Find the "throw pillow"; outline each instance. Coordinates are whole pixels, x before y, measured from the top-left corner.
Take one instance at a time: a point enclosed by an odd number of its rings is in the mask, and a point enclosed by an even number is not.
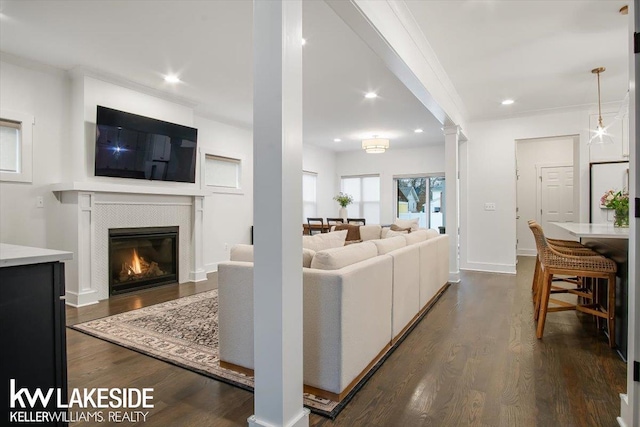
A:
[[[322,250],[344,246],[347,234],[347,230],[343,230],[341,231],[337,231],[326,233],[322,233],[311,236],[303,236],[303,240],[302,244],[303,248],[310,249],[317,252]]]
[[[338,231],[347,230],[347,234],[346,241],[361,240],[360,231],[360,226],[356,225],[348,224],[339,224],[335,226],[335,231]]]
[[[419,218],[415,218],[411,219],[406,219],[408,220],[400,219],[396,219],[396,220],[394,224],[401,228],[410,228],[412,232],[413,231],[417,230],[419,227]]]
[[[411,229],[411,227],[403,228],[395,224],[393,224],[390,226],[390,230],[398,232],[407,231],[409,234],[412,230]]]

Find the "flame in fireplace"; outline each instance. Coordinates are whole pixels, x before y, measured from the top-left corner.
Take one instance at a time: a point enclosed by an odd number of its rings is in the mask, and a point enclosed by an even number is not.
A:
[[[141,274],[142,270],[139,255],[138,257],[137,250],[133,248],[133,255],[131,263],[131,269],[134,274]]]

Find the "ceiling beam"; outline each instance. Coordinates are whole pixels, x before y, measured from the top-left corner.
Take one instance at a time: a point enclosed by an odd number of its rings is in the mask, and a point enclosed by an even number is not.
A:
[[[385,64],[406,86],[443,126],[457,125],[465,129],[467,113],[462,101],[431,47],[404,1],[389,0],[385,1],[341,0],[325,0],[338,16],[382,59]]]

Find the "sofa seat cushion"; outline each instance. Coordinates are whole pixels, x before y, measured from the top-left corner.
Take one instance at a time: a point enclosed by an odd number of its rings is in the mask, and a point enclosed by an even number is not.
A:
[[[382,255],[403,247],[407,246],[404,236],[398,235],[399,236],[385,238],[372,241],[376,246],[378,251],[378,255]]]
[[[336,270],[377,256],[378,252],[375,244],[368,242],[363,242],[358,244],[353,244],[337,248],[328,249],[316,252],[311,263],[311,268],[323,270]]]
[[[406,241],[406,245],[410,245],[422,242],[428,239],[428,231],[426,230],[419,230],[403,236]]]
[[[327,233],[322,233],[311,236],[303,236],[303,240],[302,244],[303,248],[310,249],[317,252],[322,250],[344,246],[347,235],[347,230],[343,230],[341,231],[335,231]]]
[[[243,262],[249,262],[253,263],[254,259],[253,245],[241,244],[236,244],[231,248],[230,253],[230,261]],[[302,253],[302,267],[310,267],[313,258],[316,252],[310,249],[303,248]]]
[[[378,223],[374,225],[364,225],[359,228],[361,239],[364,241],[380,239],[381,237],[381,233],[382,227]]]

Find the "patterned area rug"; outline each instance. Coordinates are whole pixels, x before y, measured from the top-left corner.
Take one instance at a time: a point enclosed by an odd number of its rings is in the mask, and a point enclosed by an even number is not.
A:
[[[218,327],[218,290],[213,290],[131,311],[71,326],[71,328],[139,352],[253,392],[254,378],[220,367],[219,358]],[[304,404],[313,412],[333,419],[352,397],[352,393],[340,402],[329,400],[305,393]]]

